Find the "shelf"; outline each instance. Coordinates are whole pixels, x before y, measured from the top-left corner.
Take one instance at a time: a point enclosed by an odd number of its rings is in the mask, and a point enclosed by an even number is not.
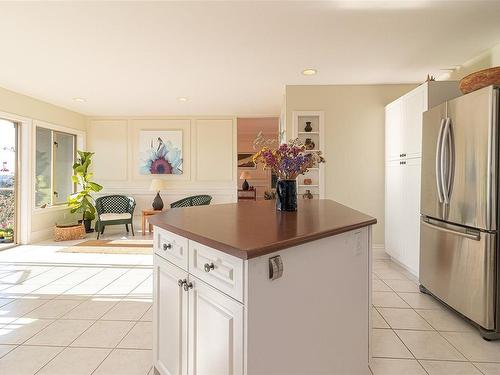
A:
[[[319,135],[320,133],[316,131],[313,132],[313,131],[309,132],[299,132],[297,133],[301,135],[303,134],[307,135],[310,134],[315,135]]]
[[[297,186],[302,187],[319,187],[319,185],[317,184],[306,185],[304,184],[300,184]]]

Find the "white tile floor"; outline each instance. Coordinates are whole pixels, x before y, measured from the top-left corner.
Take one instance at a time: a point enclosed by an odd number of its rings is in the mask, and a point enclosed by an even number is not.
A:
[[[373,375],[500,375],[500,341],[488,342],[483,340],[475,328],[429,296],[420,293],[415,279],[403,269],[388,259],[376,259],[373,268],[373,360],[371,368]]]
[[[117,374],[124,375],[152,375],[152,323],[151,299],[152,289],[152,257],[148,255],[59,253],[57,249],[72,245],[48,242],[34,246],[22,246],[0,252],[0,375],[91,375]],[[470,325],[428,296],[419,293],[417,283],[407,272],[387,259],[374,260],[373,290],[373,356],[372,371],[374,375],[500,375],[500,342],[485,342]]]
[[[112,375],[146,375],[152,373],[152,315],[151,311],[152,295],[152,257],[147,255],[61,253],[56,251],[73,244],[69,242],[55,244],[49,242],[31,246],[21,246],[0,252],[0,375]]]

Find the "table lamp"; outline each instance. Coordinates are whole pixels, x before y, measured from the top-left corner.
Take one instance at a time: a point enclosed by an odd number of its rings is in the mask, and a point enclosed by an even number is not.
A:
[[[243,171],[240,176],[240,179],[243,179],[244,181],[242,185],[242,190],[246,190],[245,191],[249,190],[249,185],[247,181],[247,177],[249,180],[251,177],[251,175],[249,171]]]
[[[160,191],[166,189],[166,181],[162,179],[154,179],[151,181],[150,190],[152,191],[156,191],[157,193],[152,203],[152,206],[154,210],[162,210],[164,206],[164,204],[162,200],[160,195]]]

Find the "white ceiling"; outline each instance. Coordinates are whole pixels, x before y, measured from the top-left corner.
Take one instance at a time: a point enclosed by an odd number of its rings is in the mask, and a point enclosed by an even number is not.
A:
[[[89,2],[73,3],[25,2],[0,3],[0,86],[90,115],[100,115],[279,114],[285,84],[350,84],[420,82],[430,73],[439,73],[439,69],[462,63],[500,42],[500,1],[369,1],[287,2]],[[301,71],[308,67],[317,68],[318,74],[312,77],[302,76]],[[185,103],[178,102],[176,97],[186,96],[191,99]],[[86,103],[74,102],[74,97],[85,97]]]

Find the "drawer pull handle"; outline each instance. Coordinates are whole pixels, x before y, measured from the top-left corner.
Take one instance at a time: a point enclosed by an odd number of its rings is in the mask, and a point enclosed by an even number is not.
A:
[[[206,271],[207,273],[214,269],[215,267],[214,263],[206,263],[204,266],[205,273]]]
[[[180,279],[178,281],[178,286],[181,287],[187,283],[187,281],[185,278],[184,280]]]
[[[166,244],[165,242],[163,245],[163,250],[166,251],[172,248],[172,244],[170,243]]]
[[[185,292],[189,291],[189,289],[193,288],[193,283],[191,282],[187,283],[187,281],[185,281],[183,287],[184,291],[187,291]]]

